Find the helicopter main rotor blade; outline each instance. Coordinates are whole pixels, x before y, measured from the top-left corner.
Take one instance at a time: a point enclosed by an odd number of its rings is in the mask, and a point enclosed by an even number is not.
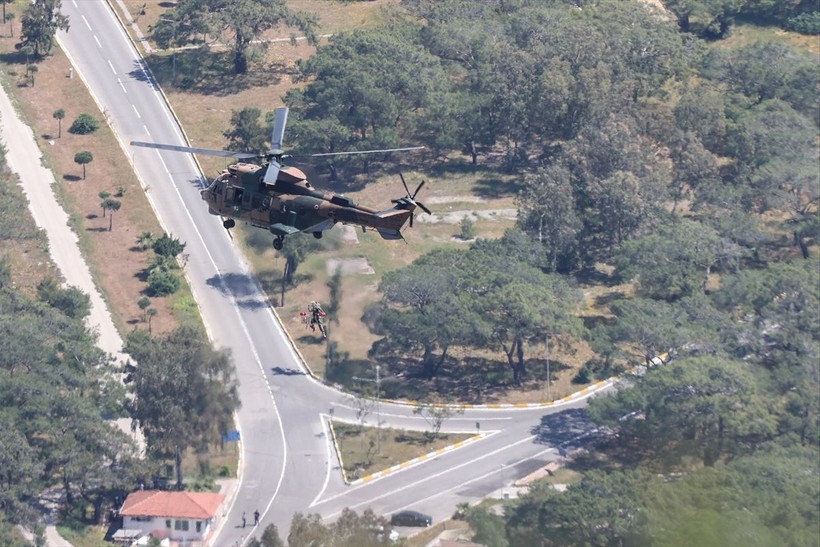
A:
[[[401,172],[399,172],[399,174],[400,178],[408,196],[410,196],[410,194],[409,189]]]
[[[271,160],[268,164],[263,180],[264,183],[271,185],[275,184],[281,167],[280,164],[275,161]]]
[[[432,213],[425,205],[420,202],[415,202],[417,206],[423,210],[426,213],[430,215],[432,215]]]
[[[383,153],[415,150],[424,149],[424,146],[418,146],[416,147],[397,148],[389,149],[357,151],[353,151],[329,153],[321,153],[298,155],[288,156],[291,157],[318,157],[331,156],[354,155],[364,154]]]
[[[258,158],[259,154],[246,153],[223,150],[219,150],[181,146],[166,144],[153,143],[137,141],[131,141],[130,145],[134,146],[189,153],[222,157],[227,157],[241,159]]]
[[[287,123],[288,111],[288,107],[278,107],[275,112],[275,117],[272,131],[271,140],[272,149],[271,152],[274,155],[281,155],[283,148],[283,142],[282,144],[285,128]]]
[[[414,199],[426,182],[427,181],[423,180],[422,181],[418,186],[414,193],[412,194],[411,198]],[[409,195],[409,191],[408,189],[408,193]],[[406,189],[406,184],[405,187]]]

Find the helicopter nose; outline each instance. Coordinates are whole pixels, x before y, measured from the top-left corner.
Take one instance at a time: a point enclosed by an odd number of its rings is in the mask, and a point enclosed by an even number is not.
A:
[[[202,189],[200,192],[201,198],[206,201],[208,201],[208,189],[206,188],[207,189]]]

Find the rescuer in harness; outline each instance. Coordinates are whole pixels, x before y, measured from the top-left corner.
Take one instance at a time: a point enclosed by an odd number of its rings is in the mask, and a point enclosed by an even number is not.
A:
[[[305,317],[306,322],[313,332],[318,327],[324,339],[327,336],[324,321],[326,314],[322,309],[320,304],[313,300],[308,307],[309,318]]]

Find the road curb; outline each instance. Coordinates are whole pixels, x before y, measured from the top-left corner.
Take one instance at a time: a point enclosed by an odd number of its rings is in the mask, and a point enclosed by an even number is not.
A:
[[[548,402],[526,403],[496,403],[474,404],[455,404],[439,403],[430,405],[425,403],[411,401],[390,399],[381,399],[382,402],[401,406],[412,407],[432,406],[437,407],[445,407],[466,410],[482,409],[491,410],[528,409],[558,407],[587,397],[602,389],[606,388],[614,384],[619,378],[617,375],[608,379],[600,381],[585,387],[563,398]]]
[[[339,466],[342,476],[344,482],[349,485],[351,484],[348,478],[344,468],[341,452],[335,432],[333,425],[333,419],[328,417],[327,422],[328,426],[331,436],[334,448],[340,465]]]

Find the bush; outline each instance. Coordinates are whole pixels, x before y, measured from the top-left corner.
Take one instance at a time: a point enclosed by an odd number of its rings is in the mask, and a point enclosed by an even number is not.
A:
[[[149,285],[148,289],[150,296],[164,296],[175,293],[180,287],[181,281],[179,277],[172,272],[161,269],[155,269],[150,272],[147,280]]]
[[[182,253],[185,247],[185,243],[180,242],[179,240],[164,233],[162,237],[154,241],[152,247],[155,253],[160,256],[169,258],[173,258]]]
[[[464,240],[470,240],[475,238],[476,234],[475,224],[469,215],[465,215],[461,221],[460,226],[460,238]]]
[[[56,280],[52,278],[46,278],[37,286],[37,290],[39,298],[50,306],[56,308],[69,317],[80,319],[87,317],[89,315],[91,307],[90,297],[79,289],[75,287],[71,286],[64,288],[60,287]]]
[[[804,13],[798,16],[790,18],[786,23],[785,28],[792,31],[807,35],[816,35],[820,34],[820,10],[808,13]]]
[[[86,113],[81,113],[74,121],[68,130],[69,133],[83,135],[92,133],[99,129],[100,122],[90,115]]]
[[[590,369],[586,363],[572,379],[572,384],[587,384],[591,382],[594,376],[593,372]]]

